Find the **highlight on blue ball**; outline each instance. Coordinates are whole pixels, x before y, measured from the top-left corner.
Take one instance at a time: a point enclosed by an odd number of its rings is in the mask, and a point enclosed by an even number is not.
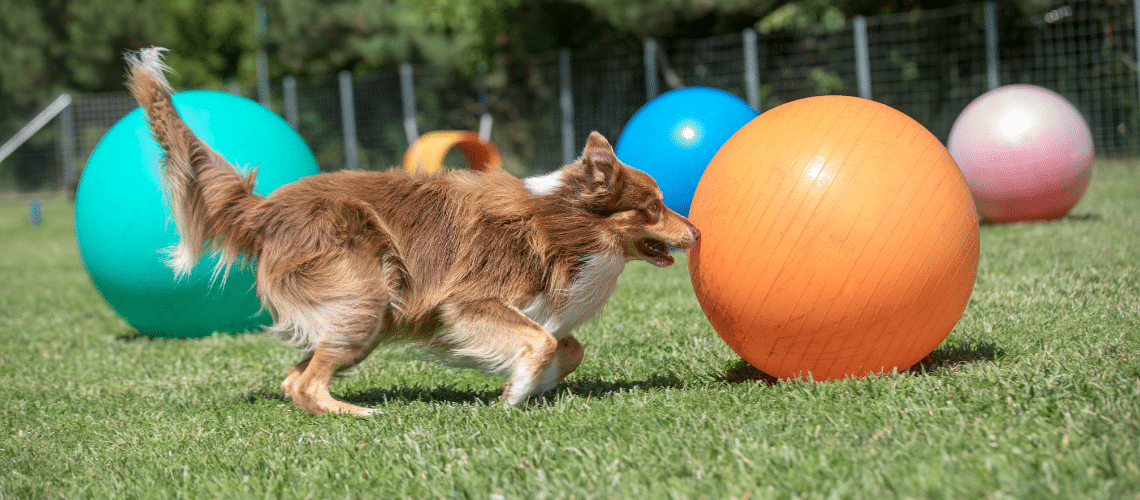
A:
[[[682,215],[687,217],[695,190],[705,169],[720,147],[738,130],[759,114],[746,101],[724,90],[706,87],[687,87],[667,92],[653,99],[637,111],[624,127],[616,143],[615,152],[621,161],[653,176],[662,190],[666,206]]]
[[[80,253],[93,284],[113,309],[138,331],[151,336],[198,337],[217,332],[240,332],[260,329],[272,320],[262,309],[256,293],[252,270],[234,267],[224,281],[211,279],[216,258],[206,257],[188,275],[177,280],[165,261],[165,250],[180,240],[162,191],[161,148],[153,139],[141,108],[136,108],[110,128],[92,151],[79,182],[75,205],[75,230]],[[204,141],[242,171],[258,167],[256,191],[265,195],[282,185],[319,172],[316,159],[300,135],[283,119],[255,101],[226,93],[210,91],[190,91],[174,94],[173,101],[187,125]]]

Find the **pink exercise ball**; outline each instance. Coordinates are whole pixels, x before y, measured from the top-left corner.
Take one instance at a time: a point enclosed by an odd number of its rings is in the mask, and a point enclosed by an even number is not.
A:
[[[948,149],[962,171],[969,186],[980,216],[989,223],[1052,220],[1065,216],[1083,196],[1091,177],[1094,151],[1090,128],[1074,106],[1054,91],[1031,85],[1010,85],[987,92],[970,103],[956,119],[949,134]]]

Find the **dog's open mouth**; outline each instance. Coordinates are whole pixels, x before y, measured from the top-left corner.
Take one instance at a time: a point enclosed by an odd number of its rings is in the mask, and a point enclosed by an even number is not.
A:
[[[639,239],[636,244],[638,251],[647,257],[647,261],[658,267],[668,267],[674,263],[674,258],[670,255],[670,251],[668,245],[662,241],[650,238]]]

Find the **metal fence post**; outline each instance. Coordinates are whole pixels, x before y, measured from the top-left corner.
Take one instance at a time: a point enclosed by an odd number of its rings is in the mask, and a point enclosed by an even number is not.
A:
[[[299,116],[297,98],[297,82],[295,77],[291,76],[285,76],[282,81],[282,91],[284,115],[286,120],[295,130],[299,130]]]
[[[255,22],[258,40],[257,65],[258,89],[258,99],[261,104],[266,107],[270,107],[271,103],[271,94],[268,70],[268,59],[265,47],[267,35],[267,16],[264,2],[259,2],[256,7],[255,12]]]
[[[859,96],[865,99],[872,99],[872,86],[867,31],[867,22],[865,16],[855,16],[853,20],[853,30],[856,61],[856,69],[858,84],[858,90]]]
[[[744,30],[743,35],[743,47],[745,90],[748,103],[758,112],[761,111],[760,94],[760,82],[758,58],[757,43],[757,34],[755,30],[749,28]]]
[[[559,54],[560,78],[560,91],[559,102],[561,114],[561,128],[562,158],[563,164],[569,164],[575,160],[575,145],[573,115],[574,111],[572,89],[572,74],[571,53],[570,49],[562,49]]]
[[[339,84],[341,111],[345,158],[345,170],[358,170],[357,137],[352,78],[351,72],[341,71],[338,76]]]
[[[1140,0],[1133,0],[1133,22],[1135,41],[1135,46],[1137,61],[1140,61]],[[1137,81],[1137,88],[1140,92],[1140,74],[1138,74]],[[1138,122],[1136,130],[1140,130],[1140,124]],[[1140,107],[1140,101],[1137,101],[1137,107]],[[1140,115],[1138,111],[1137,115]]]
[[[62,167],[62,186],[66,189],[70,190],[73,186],[77,186],[76,162],[76,148],[74,118],[74,105],[68,105],[61,111],[59,124],[60,136],[59,146],[61,155]]]
[[[492,116],[489,109],[488,100],[488,93],[486,83],[486,79],[487,67],[485,61],[479,61],[477,68],[477,93],[478,105],[480,112],[478,135],[483,142],[490,142],[492,123]]]
[[[403,120],[406,137],[409,145],[413,144],[419,137],[416,119],[416,110],[414,80],[414,71],[413,66],[406,62],[399,65],[399,72],[403,110],[404,115]]]
[[[647,38],[643,43],[643,54],[645,70],[647,101],[651,100],[657,96],[659,92],[657,62],[657,55],[658,45],[656,40],[652,38]]]
[[[984,17],[987,69],[987,81],[989,91],[1000,87],[998,38],[996,12],[996,2],[989,0],[984,3]]]

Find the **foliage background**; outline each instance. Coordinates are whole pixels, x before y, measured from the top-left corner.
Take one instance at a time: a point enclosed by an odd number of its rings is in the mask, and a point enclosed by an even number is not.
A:
[[[510,61],[561,48],[599,51],[618,42],[650,37],[667,40],[733,33],[752,25],[765,33],[811,25],[840,23],[857,14],[872,15],[928,9],[973,2],[954,1],[886,0],[843,2],[836,0],[406,0],[265,0],[269,29],[264,41],[257,37],[254,14],[258,0],[0,0],[0,120],[24,119],[61,91],[88,92],[120,90],[123,67],[120,56],[124,50],[156,45],[172,48],[168,63],[179,70],[171,81],[178,88],[221,88],[232,82],[250,91],[255,85],[257,51],[264,45],[269,57],[271,79],[292,75],[301,78],[344,71],[366,72],[401,62],[426,62],[471,73],[481,63],[502,72]],[[1052,3],[1045,0],[1017,0],[1018,12],[1038,12]],[[510,84],[504,73],[488,79],[493,86]]]

